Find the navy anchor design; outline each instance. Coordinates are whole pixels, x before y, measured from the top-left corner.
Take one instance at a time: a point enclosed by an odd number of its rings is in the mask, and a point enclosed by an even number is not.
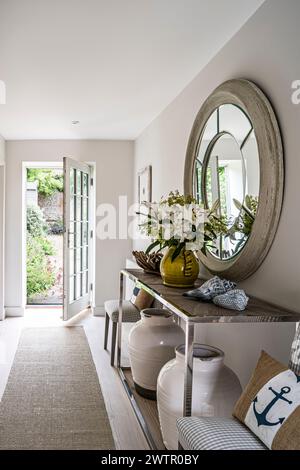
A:
[[[258,428],[260,425],[273,426],[280,424],[282,424],[285,419],[285,417],[281,418],[279,418],[277,422],[272,422],[268,421],[267,416],[268,413],[278,400],[282,400],[287,402],[292,405],[292,401],[289,400],[282,395],[290,393],[291,389],[290,387],[286,386],[282,387],[280,392],[275,391],[272,387],[269,387],[269,390],[271,390],[275,396],[262,412],[260,413],[257,411],[256,406],[258,400],[257,396],[253,401],[253,408],[257,421]]]

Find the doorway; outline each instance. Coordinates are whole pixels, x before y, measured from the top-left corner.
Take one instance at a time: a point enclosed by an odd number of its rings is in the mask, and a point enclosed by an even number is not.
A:
[[[26,231],[26,288],[27,294],[26,305],[31,306],[61,306],[63,302],[63,233],[64,229],[63,222],[63,192],[64,188],[63,171],[62,167],[50,168],[33,167],[27,166],[26,171],[25,207]]]
[[[59,313],[62,320],[68,320],[79,313],[94,306],[95,244],[94,230],[95,218],[95,206],[94,187],[95,163],[85,163],[64,157],[62,162],[23,162],[23,233],[22,240],[23,304],[26,308],[40,313],[46,310]]]

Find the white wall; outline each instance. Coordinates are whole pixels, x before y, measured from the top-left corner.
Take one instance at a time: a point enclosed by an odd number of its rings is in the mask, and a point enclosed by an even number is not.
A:
[[[291,82],[300,78],[299,59],[299,33],[300,1],[267,0],[255,14],[188,86],[183,91],[152,123],[137,140],[135,146],[135,172],[146,165],[152,164],[153,174],[153,198],[157,199],[173,189],[183,190],[183,177],[185,153],[189,135],[195,116],[207,96],[223,81],[234,78],[247,78],[257,83],[269,97],[277,113],[282,131],[285,150],[285,168],[286,174],[283,210],[275,241],[264,263],[252,277],[245,281],[242,285],[249,293],[296,311],[300,311],[300,259],[299,240],[300,224],[299,213],[300,187],[299,183],[300,167],[299,149],[300,107],[291,103]],[[243,384],[247,381],[261,349],[264,348],[280,360],[287,361],[295,324],[228,325],[220,324],[201,328],[206,341],[224,349],[227,362],[238,374]],[[142,247],[141,242],[134,242],[135,247]]]
[[[24,289],[22,293],[22,281],[25,276],[22,269],[22,162],[44,161],[49,162],[62,162],[64,155],[78,160],[96,163],[96,206],[102,203],[111,203],[117,206],[119,195],[128,195],[129,205],[132,201],[133,149],[133,143],[128,141],[72,140],[58,140],[42,141],[7,141],[6,146],[6,225],[5,229],[6,237],[5,247],[6,251],[5,276],[6,280],[5,301],[7,315],[22,315],[25,302]],[[131,240],[96,240],[95,278],[95,299],[96,313],[102,313],[104,301],[108,298],[118,298],[118,273],[121,267],[125,267],[125,261],[131,252]]]
[[[4,319],[4,261],[5,263],[4,256],[4,218],[5,210],[4,212],[5,202],[5,140],[0,135],[0,320]]]
[[[0,136],[0,165],[4,165],[5,163],[5,141],[1,135]]]

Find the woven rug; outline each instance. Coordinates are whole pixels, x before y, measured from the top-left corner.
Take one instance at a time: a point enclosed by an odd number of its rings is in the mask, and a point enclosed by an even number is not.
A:
[[[95,367],[83,327],[58,327],[56,328],[31,328],[23,330],[5,391],[0,406],[0,449],[72,449],[114,449],[114,443],[108,418]]]

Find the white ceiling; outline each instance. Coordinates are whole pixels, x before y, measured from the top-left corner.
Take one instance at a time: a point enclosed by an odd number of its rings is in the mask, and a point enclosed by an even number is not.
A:
[[[6,105],[0,105],[0,134],[7,139],[74,139],[78,138],[97,139],[134,139],[176,96],[238,30],[264,1],[261,0],[47,0],[0,0],[0,80],[5,80],[7,92]],[[80,120],[77,126],[71,124],[71,120]]]

